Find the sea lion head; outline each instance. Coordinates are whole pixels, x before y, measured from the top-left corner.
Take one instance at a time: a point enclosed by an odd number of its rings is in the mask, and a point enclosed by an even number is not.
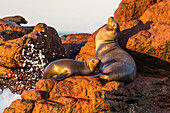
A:
[[[113,40],[117,40],[117,36],[120,31],[120,29],[118,23],[116,22],[117,21],[112,18],[114,17],[110,17],[108,20],[107,24],[104,29],[102,33],[101,31],[102,35],[103,36],[99,38],[102,38],[98,40],[108,40],[106,41]]]
[[[91,58],[86,61],[87,63],[87,64],[92,72],[97,68],[95,67],[98,67],[100,63],[100,61],[97,57],[93,57]]]
[[[24,17],[20,16],[14,16],[15,19],[16,17],[16,21],[15,22],[20,25],[21,24],[27,24],[28,23],[25,19]]]
[[[107,24],[106,29],[110,31],[116,31],[114,32],[119,33],[120,31],[120,29],[118,23],[117,24],[116,19],[115,21],[113,17],[109,17],[108,19],[108,23]]]

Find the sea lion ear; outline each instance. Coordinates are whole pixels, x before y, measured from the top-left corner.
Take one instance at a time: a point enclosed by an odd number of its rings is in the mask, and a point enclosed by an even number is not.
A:
[[[92,60],[92,63],[95,63],[95,60]]]

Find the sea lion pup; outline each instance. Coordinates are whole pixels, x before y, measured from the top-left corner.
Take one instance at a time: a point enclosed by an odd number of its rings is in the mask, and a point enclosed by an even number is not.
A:
[[[0,19],[0,24],[7,24],[13,26],[20,26],[14,22],[6,20]]]
[[[28,23],[25,19],[24,17],[20,16],[8,16],[10,17],[5,17],[1,19],[6,20],[14,22],[19,25],[22,24],[27,24]]]
[[[58,80],[62,80],[70,76],[75,74],[82,75],[88,75],[92,74],[97,66],[99,65],[100,61],[98,58],[94,57],[91,58],[86,61],[78,61],[71,59],[62,59],[51,62],[45,69],[43,76],[43,79],[51,78],[52,77],[56,77],[53,79]]]
[[[102,73],[99,74],[93,77],[98,77],[102,79],[105,79],[109,81],[114,80],[126,82],[130,82],[136,78],[136,65],[134,60],[127,52],[122,49],[121,48],[118,43],[118,36],[117,36],[120,31],[118,23],[112,18],[114,17],[110,17],[108,20],[107,26],[101,29],[97,34],[95,39],[96,47],[95,57],[97,57],[101,60],[101,64],[99,69]]]

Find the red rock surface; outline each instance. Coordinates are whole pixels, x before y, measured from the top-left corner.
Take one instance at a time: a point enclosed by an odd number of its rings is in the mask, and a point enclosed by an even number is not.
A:
[[[119,82],[114,81],[108,82],[87,76],[76,76],[70,77],[62,81],[57,81],[49,79],[40,80],[37,84],[35,90],[29,90],[22,94],[22,99],[15,101],[8,107],[4,111],[4,113],[17,112],[66,112],[79,113],[83,112],[92,113],[97,112],[95,113],[104,112],[102,113],[111,112],[132,112],[143,113],[147,112],[152,113],[168,113],[170,110],[170,83],[170,73],[169,68],[170,70],[169,52],[170,54],[169,45],[169,27],[168,20],[169,16],[166,12],[170,10],[166,7],[170,5],[168,0],[157,0],[141,1],[133,0],[123,1],[121,3],[125,5],[120,5],[116,13],[119,20],[118,21],[122,22],[120,27],[121,31],[119,34],[119,42],[121,47],[126,50],[132,55],[136,62],[138,70],[137,77],[132,83],[126,84]],[[82,61],[94,56],[95,52],[95,37],[98,31],[97,29],[89,38],[85,46],[81,48],[80,52],[75,58]],[[132,10],[135,6],[136,12]],[[128,21],[122,20],[126,18]],[[127,19],[128,15],[130,17]],[[161,11],[165,11],[161,13]],[[124,8],[122,7],[127,6]]]
[[[168,1],[164,1],[152,6],[144,13],[140,19],[145,23],[147,23],[151,22],[150,27],[150,29],[141,31],[137,33],[131,37],[129,39],[126,46],[128,49],[149,55],[166,61],[169,62],[170,62],[170,17],[169,12],[170,14],[169,6],[170,8],[170,2]]]
[[[46,87],[46,85],[50,85],[50,80],[53,84],[53,80],[48,79],[44,80],[40,80],[37,84],[37,86],[41,86],[43,87],[37,89],[24,92],[21,94],[22,99],[14,102],[7,108],[4,111],[4,113],[8,112],[17,111],[24,112],[25,108],[24,110],[18,109],[18,105],[19,106],[24,108],[25,105],[20,104],[25,101],[30,102],[33,100],[32,104],[30,103],[27,105],[32,105],[26,109],[32,109],[32,113],[37,112],[71,112],[75,113],[80,112],[87,112],[89,113],[105,111],[120,112],[122,111],[127,112],[137,111],[140,112],[158,112],[156,113],[168,112],[169,100],[169,90],[170,86],[168,86],[169,82],[168,77],[157,78],[153,77],[147,77],[142,74],[138,74],[137,79],[133,82],[129,84],[120,83],[115,81],[107,82],[101,81],[96,78],[89,77],[83,76],[77,76],[68,78],[62,81],[56,81],[54,87]],[[49,97],[44,95],[44,93],[49,94]],[[43,85],[42,84],[47,84]]]
[[[66,51],[67,57],[68,58],[75,59],[76,56],[79,52],[82,46],[84,46],[88,39],[91,35],[91,34],[84,33],[80,33],[78,34],[74,34],[64,35],[61,37],[62,43]]]
[[[10,88],[13,91],[21,92],[25,89],[28,89],[34,87],[36,82],[38,81],[38,79],[42,78],[42,73],[45,67],[48,63],[57,59],[64,58],[66,57],[65,50],[61,42],[61,40],[57,32],[54,28],[48,26],[42,23],[38,23],[35,27],[25,27],[4,25],[0,25],[0,57],[0,68],[1,70],[0,75],[1,79],[0,80],[1,88],[5,86]]]
[[[132,20],[140,18],[147,9],[153,5],[162,1],[164,0],[122,0],[122,1],[119,6],[117,10],[115,11],[114,16],[116,20],[119,24],[120,25],[122,25]]]

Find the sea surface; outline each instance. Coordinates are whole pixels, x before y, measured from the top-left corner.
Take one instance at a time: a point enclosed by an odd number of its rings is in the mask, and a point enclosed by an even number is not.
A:
[[[11,102],[21,98],[19,94],[14,94],[9,90],[11,89],[4,89],[3,92],[0,88],[0,113],[3,113],[3,111],[6,107],[10,107],[8,106],[12,103]]]

